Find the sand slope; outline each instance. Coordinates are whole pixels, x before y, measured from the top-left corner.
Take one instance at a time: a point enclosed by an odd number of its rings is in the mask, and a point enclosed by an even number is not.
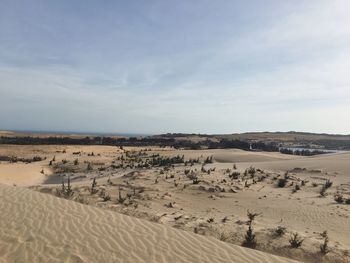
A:
[[[112,212],[36,192],[23,188],[0,185],[0,262],[292,262],[294,261],[224,243],[214,239],[170,228],[163,225],[153,223]]]

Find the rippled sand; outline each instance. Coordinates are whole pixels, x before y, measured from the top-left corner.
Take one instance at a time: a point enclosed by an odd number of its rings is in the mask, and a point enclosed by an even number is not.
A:
[[[218,240],[175,229],[159,224],[153,223],[112,212],[32,191],[24,188],[0,185],[0,262],[211,262],[294,262],[294,261],[218,241]]]

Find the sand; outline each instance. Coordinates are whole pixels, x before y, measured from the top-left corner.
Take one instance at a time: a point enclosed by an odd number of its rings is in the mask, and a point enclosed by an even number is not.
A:
[[[168,148],[146,147],[125,147],[123,151],[119,147],[100,146],[0,146],[0,154],[27,157],[38,155],[48,157],[45,161],[28,164],[0,162],[0,182],[11,186],[16,183],[50,195],[45,195],[22,188],[2,186],[1,190],[11,194],[1,194],[4,216],[22,218],[9,223],[3,217],[0,222],[19,230],[13,234],[11,240],[24,231],[23,227],[33,229],[34,221],[41,227],[30,237],[45,236],[38,239],[53,244],[47,248],[42,244],[36,246],[53,250],[57,246],[55,258],[88,262],[115,261],[114,247],[126,249],[120,252],[124,261],[136,262],[142,258],[146,261],[189,262],[220,262],[224,260],[234,262],[271,262],[270,254],[307,262],[350,262],[350,206],[346,204],[337,204],[333,197],[337,192],[343,194],[345,198],[350,198],[350,153],[327,154],[309,157],[292,156],[278,153],[252,152],[232,149],[220,150],[176,150]],[[116,168],[121,162],[122,154],[124,165],[137,164],[140,158],[145,158],[143,154],[170,157],[178,155],[200,160],[200,164],[188,165],[180,164],[168,169],[161,167],[142,168],[132,167]],[[258,243],[256,249],[270,253],[262,257],[256,250],[250,250],[234,245],[241,245],[247,228],[247,209],[261,214],[255,221],[253,227]],[[74,194],[70,201],[54,197],[59,186],[51,183],[67,179],[67,175],[71,176]],[[135,256],[126,256],[127,246],[120,235],[120,231],[130,231],[122,234],[131,241],[133,235],[137,236],[137,240],[127,242],[148,251],[144,255],[135,248]],[[320,235],[325,229],[329,233],[331,251],[325,256],[320,254],[319,247],[322,242]],[[295,231],[304,239],[302,247],[297,249],[290,248],[288,240]],[[242,179],[244,170],[252,166],[258,169],[255,180],[265,175],[265,180],[255,182],[249,177]],[[21,209],[27,209],[26,201],[31,210],[53,215],[46,220],[37,213],[21,215]],[[283,178],[287,171],[290,177],[288,185],[282,189],[276,186],[277,178]],[[325,197],[320,197],[319,192],[327,179],[333,182]],[[195,185],[185,174],[185,170],[192,170],[201,181]],[[242,176],[237,180],[230,179],[227,168],[232,174],[234,163]],[[212,169],[209,175],[202,171],[203,160],[212,155],[214,162],[204,166],[205,171]],[[274,235],[277,226],[286,227],[286,235],[279,237]],[[97,178],[97,194],[90,194],[92,178]],[[119,188],[124,197],[131,197],[124,203],[118,203]],[[104,202],[101,195],[105,191],[112,199]],[[57,180],[47,181],[51,173],[56,174]],[[152,230],[133,229],[140,221],[143,228]],[[47,165],[55,155],[56,160],[52,166]],[[215,250],[206,249],[209,245],[200,242],[209,242]],[[92,163],[93,170],[87,171],[87,163]],[[233,249],[237,252],[226,253],[220,250]],[[293,194],[296,183],[302,188]],[[123,230],[112,228],[121,223]],[[185,244],[189,249],[181,247],[181,251],[176,247]],[[79,165],[73,165],[74,159],[79,159]],[[164,248],[164,242],[170,247],[170,252]],[[9,250],[0,248],[0,255]],[[87,218],[91,223],[76,218]],[[135,195],[135,189],[144,191]],[[43,232],[47,228],[55,233]],[[53,228],[58,225],[64,231]],[[31,207],[31,201],[38,206]],[[59,213],[51,212],[52,207]],[[39,172],[44,167],[44,175]],[[6,262],[13,260],[11,255]],[[153,243],[148,245],[150,237]],[[61,160],[68,160],[64,165]],[[26,257],[24,252],[20,258]]]
[[[209,262],[294,262],[291,260],[274,256],[261,252],[227,244],[214,239],[175,229],[162,225],[131,217],[43,194],[23,188],[0,185],[0,262]]]

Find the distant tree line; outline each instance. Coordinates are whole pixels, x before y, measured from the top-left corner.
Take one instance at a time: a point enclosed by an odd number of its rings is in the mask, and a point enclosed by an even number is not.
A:
[[[328,152],[316,150],[310,150],[306,149],[300,150],[296,150],[285,148],[281,148],[280,151],[281,153],[286,154],[294,155],[305,156],[312,156],[322,154],[324,154]]]
[[[237,149],[273,152],[279,152],[286,154],[290,154],[303,155],[307,156],[324,153],[324,152],[308,150],[299,150],[295,151],[285,148],[280,150],[280,145],[276,142],[248,141],[249,140],[228,139],[224,138],[219,140],[215,137],[209,137],[205,140],[196,141],[189,139],[181,139],[177,137],[181,135],[177,135],[170,136],[126,137],[121,138],[113,137],[90,136],[77,138],[78,137],[63,137],[57,136],[45,137],[23,136],[0,136],[0,144],[36,145],[99,145],[128,146],[148,146],[171,147],[178,149],[190,149],[194,150],[201,149],[228,149],[233,148]],[[350,141],[345,140],[339,141],[321,140],[313,144],[324,146],[325,149],[350,149]]]

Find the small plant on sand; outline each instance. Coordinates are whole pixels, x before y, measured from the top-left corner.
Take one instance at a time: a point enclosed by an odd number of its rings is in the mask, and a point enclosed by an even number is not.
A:
[[[117,203],[122,204],[123,204],[126,199],[125,197],[122,197],[121,190],[120,186],[119,188],[119,192],[118,196]]]
[[[302,244],[304,240],[302,239],[301,238],[298,233],[294,233],[289,240],[290,246],[293,248],[299,248]]]
[[[209,223],[213,223],[214,222],[214,218],[210,217],[212,218],[207,219],[208,224]]]
[[[323,255],[327,254],[330,250],[328,246],[329,240],[328,234],[327,231],[323,231],[325,232],[321,233],[321,235],[324,239],[323,244],[320,245],[320,251]]]
[[[286,232],[286,227],[280,226],[278,226],[274,231],[276,235],[280,237],[284,235]]]
[[[254,178],[254,177],[256,173],[256,169],[255,168],[251,166],[248,170],[248,174],[252,177],[250,178]]]
[[[237,170],[237,167],[235,163],[233,166],[234,171],[235,170]]]
[[[76,160],[75,158],[74,163],[75,166],[79,164],[79,162],[77,158]]]
[[[93,180],[90,191],[91,195],[92,195],[98,192],[97,188],[96,190],[97,183],[95,178],[93,178]]]
[[[231,179],[235,179],[235,180],[239,178],[240,174],[239,172],[232,172],[232,174],[229,174],[229,176]]]
[[[279,180],[278,178],[277,186],[281,188],[284,188],[286,185],[288,181],[288,179],[286,178],[280,178]]]
[[[330,188],[332,186],[333,182],[328,179],[325,183],[324,186],[326,189]]]
[[[257,244],[256,240],[255,235],[253,232],[252,224],[256,217],[260,215],[261,214],[255,213],[251,213],[248,209],[247,213],[248,219],[248,229],[246,232],[245,239],[243,243],[242,244],[243,246],[251,248],[255,248]]]
[[[209,156],[205,159],[204,164],[213,163],[213,156],[210,156],[209,158]]]
[[[350,198],[348,198],[345,200],[345,204],[350,204]]]
[[[63,178],[62,181],[61,188],[56,190],[57,197],[58,196],[66,198],[69,198],[73,196],[74,192],[72,189],[70,182],[70,176],[68,176],[67,183],[67,187],[65,184]]]
[[[87,166],[87,171],[89,171],[93,170],[91,163],[89,162]]]
[[[320,195],[321,197],[325,197],[327,195],[326,190],[327,192],[327,188],[323,185],[320,191]]]
[[[337,193],[334,195],[334,199],[337,203],[342,204],[344,200],[343,195],[339,193]]]
[[[100,197],[102,198],[104,202],[110,201],[111,200],[111,196],[107,193],[106,192],[104,189],[100,192]]]
[[[194,177],[192,180],[192,183],[195,184],[199,184],[200,180],[199,182],[198,177]]]

